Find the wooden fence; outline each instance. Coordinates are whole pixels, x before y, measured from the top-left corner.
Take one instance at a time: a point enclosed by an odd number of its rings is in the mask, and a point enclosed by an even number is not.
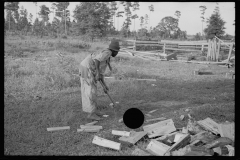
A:
[[[221,64],[228,63],[230,59],[234,44],[235,43],[227,43],[221,40],[217,37],[216,36],[213,40],[209,40],[209,42],[208,43],[203,41],[199,42],[169,41],[156,41],[158,40],[152,41],[148,41],[130,40],[126,40],[122,42],[128,43],[123,46],[121,46],[122,51],[124,51],[128,54],[132,56],[134,54],[140,58],[145,59],[149,59],[153,60],[157,58],[155,57],[150,57],[157,54],[161,60],[161,57],[166,57],[166,60],[170,60],[174,59],[177,60],[176,56],[177,54],[176,53],[167,55],[166,50],[184,51],[189,52],[202,52],[205,50],[204,49],[208,51],[207,56],[207,60],[210,61],[217,61],[216,64]],[[140,46],[161,46],[163,50],[149,51],[146,52],[142,51],[136,51],[136,46]],[[218,62],[219,58],[219,54],[220,50],[225,50],[223,49],[227,49],[229,50],[229,54],[227,59],[221,62]],[[162,53],[159,52],[162,51]]]

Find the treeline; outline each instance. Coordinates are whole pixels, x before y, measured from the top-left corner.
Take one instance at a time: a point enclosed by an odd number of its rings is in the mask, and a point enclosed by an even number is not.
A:
[[[28,34],[43,37],[43,36],[60,37],[66,38],[68,35],[73,36],[71,35],[77,36],[81,35],[93,41],[96,38],[100,38],[108,36],[119,36],[127,38],[132,37],[140,39],[180,39],[182,40],[187,39],[187,32],[180,29],[178,25],[181,17],[181,11],[176,11],[174,15],[165,17],[161,19],[157,26],[153,27],[151,25],[151,13],[154,12],[154,5],[149,6],[149,14],[145,14],[145,16],[138,17],[135,11],[139,10],[139,2],[126,2],[122,1],[118,3],[114,1],[112,2],[80,2],[75,8],[73,12],[73,21],[70,20],[70,11],[68,10],[69,2],[52,2],[50,8],[45,5],[40,5],[40,10],[37,14],[37,18],[33,21],[33,15],[28,13],[24,7],[19,8],[19,2],[5,2],[6,15],[4,27],[4,31],[13,31],[16,33],[27,35]],[[195,36],[196,39],[209,39],[215,36],[222,37],[224,36],[224,26],[225,22],[221,19],[218,5],[215,10],[211,17],[205,22],[208,24],[206,28],[202,30],[202,34],[198,32]],[[200,6],[202,17],[202,24],[205,20],[204,13],[207,8],[204,6]],[[125,20],[119,31],[115,28],[119,28],[119,19],[123,17],[125,13]],[[135,19],[139,18],[141,28],[136,31],[135,28]],[[52,22],[49,21],[49,15],[54,13],[54,18]],[[133,22],[134,31],[130,31],[130,27]],[[122,5],[124,9],[120,12],[119,5]],[[37,2],[33,2],[36,6],[37,6]]]

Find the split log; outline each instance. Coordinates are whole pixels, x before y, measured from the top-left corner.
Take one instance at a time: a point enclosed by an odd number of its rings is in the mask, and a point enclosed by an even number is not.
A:
[[[70,126],[66,126],[62,127],[55,127],[47,128],[47,131],[52,131],[63,130],[70,129]]]
[[[147,132],[131,132],[129,137],[124,137],[124,136],[119,138],[119,140],[125,142],[129,143],[134,144],[147,134]]]
[[[177,150],[186,146],[190,141],[190,139],[191,139],[189,134],[185,134],[187,135],[182,136],[178,141],[169,148],[165,154],[167,154],[175,150]]]
[[[226,124],[221,124],[217,125],[220,127],[218,129],[220,133],[221,137],[227,137],[234,141],[235,133],[235,127],[234,123],[230,123]]]
[[[219,128],[217,123],[210,118],[206,118],[206,119],[198,121],[197,122],[199,125],[212,132],[215,134],[220,134],[218,128]]]
[[[129,137],[130,136],[130,132],[122,131],[112,130],[112,134],[115,135]]]
[[[167,145],[163,143],[159,142],[155,140],[151,140],[146,149],[147,151],[154,155],[159,156],[163,156],[170,147],[170,146]]]
[[[152,124],[145,126],[143,126],[143,130],[148,133],[148,137],[151,138],[158,136],[164,135],[172,132],[176,130],[176,129],[172,120],[173,119],[169,119],[167,120],[161,121],[157,123]]]
[[[116,142],[105,139],[97,136],[94,136],[92,143],[100,146],[110,148],[116,150],[120,150],[121,148],[121,144]]]

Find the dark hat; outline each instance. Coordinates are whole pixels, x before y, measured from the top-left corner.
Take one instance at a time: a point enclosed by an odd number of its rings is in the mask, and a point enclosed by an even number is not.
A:
[[[119,46],[119,41],[115,39],[113,39],[110,44],[109,47],[109,49],[111,49],[115,51],[119,51],[120,47]]]

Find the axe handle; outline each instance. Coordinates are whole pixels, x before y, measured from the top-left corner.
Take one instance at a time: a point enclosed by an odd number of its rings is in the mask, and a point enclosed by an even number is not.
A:
[[[106,93],[113,104],[114,106],[115,104],[111,97],[108,93],[107,91]],[[102,80],[99,81],[103,88],[105,88],[105,86],[103,84]]]

